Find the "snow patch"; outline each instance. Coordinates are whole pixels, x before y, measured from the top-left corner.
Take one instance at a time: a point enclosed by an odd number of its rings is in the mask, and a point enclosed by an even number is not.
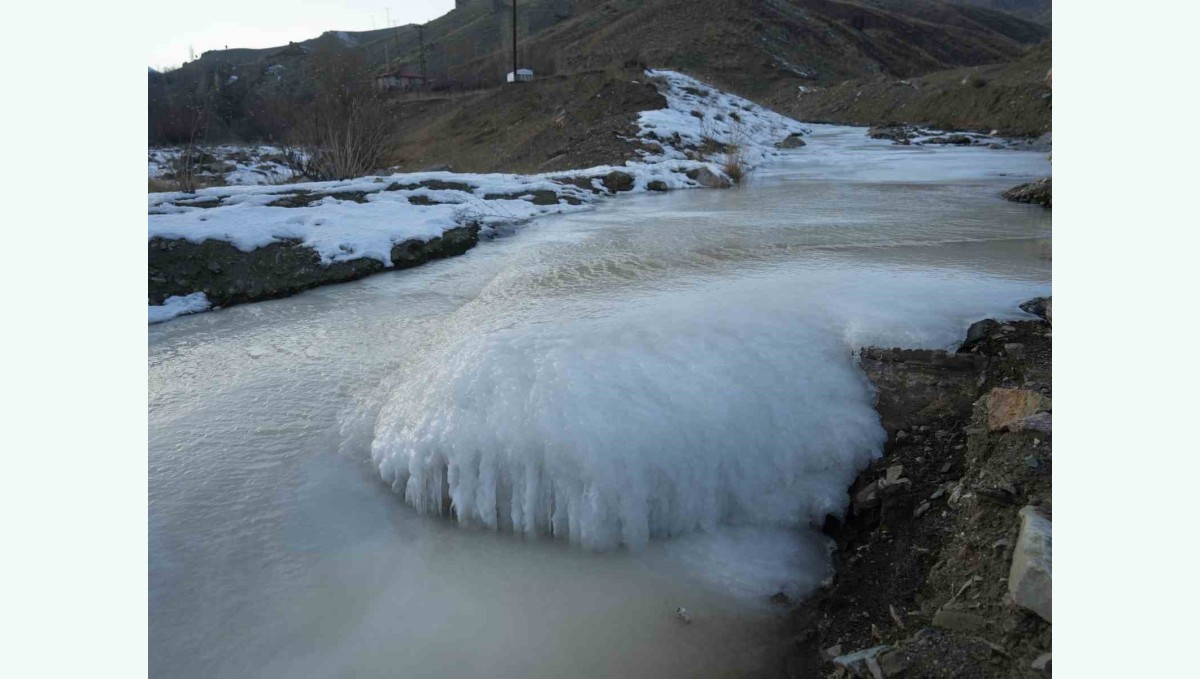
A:
[[[184,296],[173,296],[166,299],[161,306],[150,305],[148,313],[148,323],[151,324],[163,322],[180,316],[209,310],[212,306],[204,292],[197,292]]]

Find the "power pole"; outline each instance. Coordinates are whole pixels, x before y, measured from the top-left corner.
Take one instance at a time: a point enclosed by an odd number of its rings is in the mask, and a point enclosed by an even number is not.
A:
[[[513,75],[513,80],[514,84],[518,82],[517,38],[517,0],[512,0],[512,31]]]
[[[422,81],[422,85],[427,83],[426,61],[425,48],[423,25],[418,25],[419,51],[419,64]]]

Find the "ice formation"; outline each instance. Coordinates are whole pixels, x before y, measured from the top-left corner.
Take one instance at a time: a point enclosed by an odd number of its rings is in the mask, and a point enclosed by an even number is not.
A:
[[[707,295],[672,296],[594,318],[586,316],[544,324],[459,334],[409,369],[405,384],[393,387],[376,420],[372,453],[383,478],[417,510],[432,514],[452,512],[459,522],[527,535],[549,534],[589,548],[643,547],[649,539],[732,525],[791,527],[816,524],[842,508],[845,489],[856,471],[878,450],[883,434],[869,400],[869,387],[845,355],[841,341],[820,330],[780,322],[774,313],[737,311],[713,315]]]

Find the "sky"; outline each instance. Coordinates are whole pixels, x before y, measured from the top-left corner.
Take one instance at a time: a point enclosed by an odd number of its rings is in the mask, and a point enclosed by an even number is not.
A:
[[[204,51],[226,47],[265,48],[313,38],[328,30],[362,31],[387,27],[389,18],[393,24],[423,23],[445,14],[454,7],[455,0],[345,0],[338,2],[303,0],[207,0],[199,5],[177,2],[160,3],[144,18],[148,29],[148,65],[156,69],[179,65],[188,59],[190,46],[197,57]]]

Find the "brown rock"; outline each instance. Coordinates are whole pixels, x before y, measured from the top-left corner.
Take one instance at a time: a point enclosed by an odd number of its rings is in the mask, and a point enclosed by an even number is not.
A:
[[[990,431],[998,431],[1017,421],[1038,413],[1051,410],[1051,400],[1037,392],[1021,389],[995,388],[987,396],[987,426]]]

